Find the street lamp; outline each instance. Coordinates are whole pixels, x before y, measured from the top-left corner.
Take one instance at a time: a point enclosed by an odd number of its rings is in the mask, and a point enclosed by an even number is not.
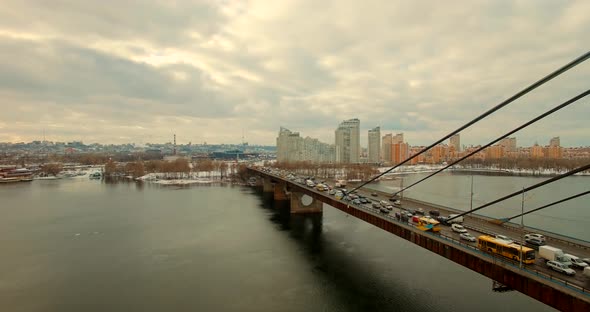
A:
[[[522,188],[522,200],[520,204],[520,233],[520,267],[522,270],[522,245],[524,241],[524,185]]]
[[[471,184],[470,201],[470,212],[471,212],[473,205],[473,194],[474,196],[473,189],[473,173],[471,176]]]

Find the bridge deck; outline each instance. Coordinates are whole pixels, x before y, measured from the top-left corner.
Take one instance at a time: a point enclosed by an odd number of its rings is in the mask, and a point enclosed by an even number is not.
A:
[[[588,287],[590,280],[579,272],[572,279],[549,270],[540,258],[535,265],[529,265],[522,269],[515,263],[504,258],[499,258],[479,250],[474,243],[467,243],[460,240],[457,234],[444,227],[440,234],[420,231],[410,223],[398,221],[393,215],[380,213],[369,206],[363,205],[352,205],[327,194],[305,186],[299,185],[275,175],[253,169],[249,169],[259,174],[286,184],[291,190],[304,193],[331,206],[372,224],[475,271],[560,310],[590,311],[590,291]],[[464,226],[481,233],[491,233],[506,234],[513,237],[517,237],[521,235],[517,228],[492,224],[476,216],[465,218]],[[590,255],[590,251],[586,247],[575,242],[568,242],[562,238],[557,238],[551,245],[561,246],[575,254],[583,256]],[[425,203],[417,201],[404,201],[403,205],[412,208],[417,207],[443,209],[434,206],[428,207]],[[367,195],[370,190],[360,190]]]

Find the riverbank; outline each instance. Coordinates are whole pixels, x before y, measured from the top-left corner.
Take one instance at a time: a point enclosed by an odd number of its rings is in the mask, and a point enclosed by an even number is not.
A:
[[[519,176],[542,177],[550,177],[559,175],[568,172],[564,169],[509,169],[489,167],[490,168],[474,168],[458,166],[453,166],[444,170],[446,172],[465,174],[495,175],[502,176]],[[395,169],[384,175],[384,177],[391,176],[395,177],[395,176],[420,173],[431,173],[446,167],[443,165],[415,165],[411,166],[403,166]],[[590,176],[590,172],[581,172],[574,175],[583,176]],[[382,167],[378,169],[381,173],[390,169],[390,167]]]

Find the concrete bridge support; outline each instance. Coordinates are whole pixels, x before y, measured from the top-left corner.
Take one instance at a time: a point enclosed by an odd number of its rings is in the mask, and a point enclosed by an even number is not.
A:
[[[322,213],[322,202],[313,198],[310,196],[303,193],[295,192],[291,192],[290,210],[292,214],[315,213]]]
[[[274,191],[274,186],[270,179],[268,178],[262,178],[262,185],[263,193],[273,193]]]
[[[286,188],[286,183],[276,182],[278,183],[274,183],[274,200],[277,201],[289,201],[289,196],[288,192]]]

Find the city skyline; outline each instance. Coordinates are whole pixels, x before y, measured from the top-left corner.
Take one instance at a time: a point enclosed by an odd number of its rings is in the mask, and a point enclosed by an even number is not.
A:
[[[278,127],[285,125],[329,143],[334,125],[343,120],[358,118],[363,121],[361,134],[380,124],[381,133],[402,132],[416,145],[427,145],[559,67],[586,52],[585,38],[590,37],[590,3],[586,1],[551,2],[521,2],[413,3],[389,1],[374,4],[306,1],[271,3],[266,1],[222,2],[141,2],[141,9],[132,4],[103,5],[91,2],[45,5],[19,1],[4,1],[0,9],[0,49],[2,53],[0,77],[0,142],[61,141],[79,141],[106,144],[167,142],[174,132],[180,136],[179,143],[210,142],[214,144],[241,141],[243,135],[250,144],[273,145]],[[590,65],[586,62],[460,134],[463,146],[483,144],[585,90],[590,74]],[[590,127],[586,121],[590,107],[584,103],[577,103],[518,134],[519,141],[528,146],[549,136],[560,136],[562,146],[587,146]],[[368,136],[360,135],[360,145],[367,146]]]

